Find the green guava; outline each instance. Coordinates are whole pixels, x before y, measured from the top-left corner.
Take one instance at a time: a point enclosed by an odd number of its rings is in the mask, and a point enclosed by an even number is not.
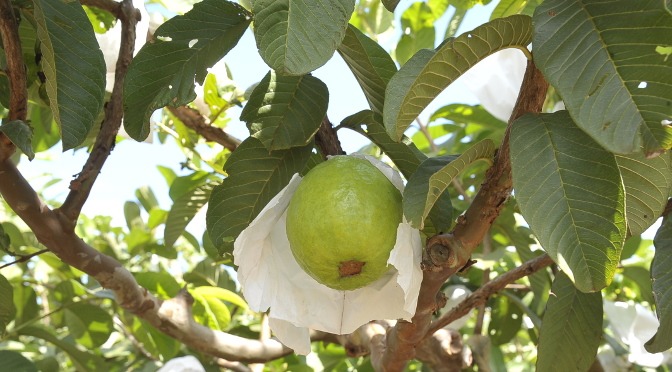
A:
[[[381,171],[365,159],[349,156],[336,156],[314,168],[303,178],[291,200],[287,211],[286,230],[291,250],[300,267],[318,282],[336,290],[351,290],[363,287],[377,280],[389,269],[387,262],[390,252],[395,245],[397,229],[402,219],[402,198],[400,192]]]

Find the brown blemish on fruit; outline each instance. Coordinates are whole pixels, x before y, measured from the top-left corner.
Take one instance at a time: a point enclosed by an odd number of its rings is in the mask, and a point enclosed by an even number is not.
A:
[[[339,273],[340,277],[347,277],[357,275],[361,273],[363,266],[367,263],[354,260],[344,261],[339,264]]]

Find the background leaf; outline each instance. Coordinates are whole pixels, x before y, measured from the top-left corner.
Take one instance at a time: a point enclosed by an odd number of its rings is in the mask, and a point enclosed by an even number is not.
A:
[[[35,364],[26,358],[20,353],[14,351],[6,350],[0,350],[0,361],[2,361],[2,367],[5,371],[24,372],[37,372],[38,370]]]
[[[88,349],[94,349],[99,347],[107,341],[114,328],[112,317],[104,310],[97,306],[84,303],[76,303],[69,306],[65,311],[65,319],[70,335],[74,337],[77,343]]]
[[[329,98],[329,93],[325,84],[319,79],[309,75],[297,76],[282,76],[270,71],[254,89],[239,118],[246,122],[251,136],[260,140],[269,151],[307,145],[319,128],[326,114]]]
[[[435,50],[422,50],[413,56],[393,77],[387,87],[384,114],[384,123],[387,131],[393,139],[399,140],[410,124],[438,94],[465,72],[486,57],[500,50],[511,47],[526,48],[532,39],[532,26],[530,17],[518,15],[494,20],[442,44]]]
[[[32,161],[35,155],[33,150],[31,141],[32,139],[32,132],[29,126],[25,122],[18,120],[12,120],[14,121],[4,122],[0,127],[0,132],[2,132]]]
[[[384,100],[386,85],[397,70],[396,66],[389,55],[377,42],[373,41],[352,25],[348,25],[346,33],[342,43],[338,48],[339,53],[350,69],[361,87],[372,111],[382,115]]]
[[[22,327],[19,332],[20,334],[34,337],[42,339],[52,344],[67,354],[75,367],[79,371],[100,371],[105,370],[105,361],[100,357],[94,354],[80,350],[73,344],[65,340],[67,339],[61,339],[54,335],[50,329],[45,326],[39,325],[29,325],[31,326]]]
[[[280,0],[255,0],[253,6],[255,26],[254,30],[256,42],[262,59],[274,70],[280,74],[289,75],[303,75],[312,71],[325,64],[332,56],[344,37],[348,22],[355,6],[355,0],[322,0],[302,1]]]
[[[268,151],[258,139],[251,137],[244,141],[232,154],[226,164],[226,170],[230,176],[214,189],[211,194],[206,219],[207,228],[214,244],[219,248],[224,244],[229,246],[277,193],[286,186],[293,174],[300,172],[304,167],[312,151],[313,146],[296,147],[288,150]]]
[[[552,285],[552,294],[549,299],[542,323],[538,348],[538,359],[535,368],[540,371],[587,371],[595,359],[602,336],[602,322],[603,314],[601,293],[582,293],[576,289],[569,278],[562,273],[558,273]]]
[[[435,29],[434,24],[436,18],[432,8],[425,2],[418,1],[411,4],[401,15],[401,26],[403,33],[394,51],[396,60],[402,65],[406,63],[417,51],[424,49],[433,49],[435,44]]]
[[[149,135],[149,120],[154,111],[167,105],[175,106],[184,105],[195,100],[194,81],[202,85],[207,74],[207,68],[211,67],[228,53],[237,43],[250,23],[251,15],[241,6],[228,1],[212,0],[205,0],[198,3],[186,14],[176,16],[163,24],[155,31],[155,41],[146,44],[132,61],[124,84],[124,128],[131,137],[141,142]]]
[[[672,127],[660,124],[670,117],[670,87],[672,83],[672,76],[669,72],[669,63],[664,56],[656,52],[656,46],[669,45],[672,32],[672,19],[660,0],[619,1],[616,6],[610,3],[580,0],[548,0],[536,9],[534,16],[534,35],[535,62],[548,80],[559,92],[575,123],[611,152],[628,153],[639,151],[642,143],[640,132],[643,136],[645,153],[650,154],[672,147]]]
[[[624,189],[614,156],[601,147],[574,124],[565,110],[552,114],[526,115],[515,121],[511,133],[511,159],[515,194],[522,213],[544,249],[573,280],[577,287],[584,292],[600,290],[610,283],[618,264],[626,233]]]
[[[173,204],[165,222],[164,237],[164,244],[168,247],[172,247],[176,241],[185,230],[186,227],[200,209],[206,204],[215,185],[212,182],[195,188],[178,198]]]
[[[0,335],[4,333],[7,325],[13,320],[16,315],[16,308],[13,301],[8,299],[13,299],[13,289],[11,285],[4,276],[0,275],[0,298],[5,299],[5,300],[0,302]]]
[[[615,157],[621,173],[626,193],[626,212],[628,231],[631,236],[639,235],[654,223],[662,213],[672,186],[672,164],[669,153],[650,159],[646,158],[643,153],[639,152],[628,155],[616,155]]]
[[[33,0],[34,12],[42,54],[42,65],[46,80],[46,89],[54,118],[60,128],[64,151],[75,147],[83,142],[102,108],[105,91],[106,67],[102,52],[95,38],[93,28],[79,2],[74,1]]]
[[[654,239],[655,253],[651,268],[651,275],[653,282],[653,291],[656,304],[656,311],[660,324],[658,330],[654,336],[646,342],[645,347],[650,353],[654,353],[666,351],[672,347],[672,218],[668,215],[663,220],[663,222]]]

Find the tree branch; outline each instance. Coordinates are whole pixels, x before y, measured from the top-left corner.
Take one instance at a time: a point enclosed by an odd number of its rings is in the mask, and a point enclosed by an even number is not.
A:
[[[319,148],[322,155],[325,159],[330,155],[340,155],[345,154],[341,146],[340,142],[338,138],[335,130],[328,118],[325,116],[315,136],[315,145]]]
[[[540,112],[542,108],[548,86],[540,71],[536,69],[533,62],[529,60],[519,95],[508,125],[505,135],[492,167],[487,171],[484,183],[470,206],[464,214],[458,218],[457,224],[452,233],[437,235],[428,240],[427,248],[423,254],[423,278],[415,314],[411,322],[401,321],[387,334],[381,366],[384,371],[400,371],[404,369],[406,362],[416,356],[416,348],[428,332],[433,312],[445,305],[445,298],[440,290],[444,282],[468,263],[472,252],[477,247],[500,212],[512,189],[509,153],[509,133],[512,122],[527,112]]]
[[[206,140],[218,143],[229,150],[234,151],[241,142],[241,141],[231,136],[222,130],[222,129],[206,123],[204,116],[200,114],[197,110],[184,106],[176,107],[167,106],[168,110],[187,126],[195,131],[205,138]]]
[[[140,18],[140,12],[135,9],[131,0],[123,0],[118,6],[117,16],[122,25],[121,39],[119,55],[116,65],[115,80],[110,100],[105,106],[105,117],[101,125],[101,130],[97,137],[93,148],[82,170],[70,184],[70,191],[63,204],[57,211],[62,214],[71,224],[74,228],[78,217],[105,162],[113,149],[123,116],[123,85],[125,76],[133,56],[136,34],[136,25]],[[102,7],[110,2],[97,0],[99,1],[86,1],[83,3],[96,3]]]
[[[27,255],[19,255],[17,259],[4,265],[0,266],[0,270],[1,269],[20,263],[25,262],[36,256],[40,255],[49,251],[48,249],[43,249]]]
[[[8,120],[25,120],[27,113],[27,88],[26,67],[24,63],[18,31],[18,24],[16,20],[10,0],[0,0],[0,35],[6,58],[7,67],[6,72],[8,77],[10,89],[10,98]],[[8,139],[3,138],[3,142],[8,142]]]
[[[425,335],[426,338],[431,336],[435,332],[441,329],[469,313],[473,308],[486,303],[489,297],[493,294],[502,290],[509,284],[523,277],[531,275],[544,268],[553,264],[552,260],[546,253],[536,258],[528,261],[520,266],[497,277],[481,287],[466,298],[459,304],[440,318],[432,323]]]

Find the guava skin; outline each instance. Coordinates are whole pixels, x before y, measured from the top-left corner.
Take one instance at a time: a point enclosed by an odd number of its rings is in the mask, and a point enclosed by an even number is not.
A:
[[[313,278],[320,283],[337,290],[351,290],[363,287],[377,280],[388,271],[387,261],[396,241],[397,229],[402,220],[402,198],[400,192],[381,171],[365,159],[349,156],[336,156],[312,169],[302,180],[291,200],[287,211],[286,230],[291,250],[300,267]]]

